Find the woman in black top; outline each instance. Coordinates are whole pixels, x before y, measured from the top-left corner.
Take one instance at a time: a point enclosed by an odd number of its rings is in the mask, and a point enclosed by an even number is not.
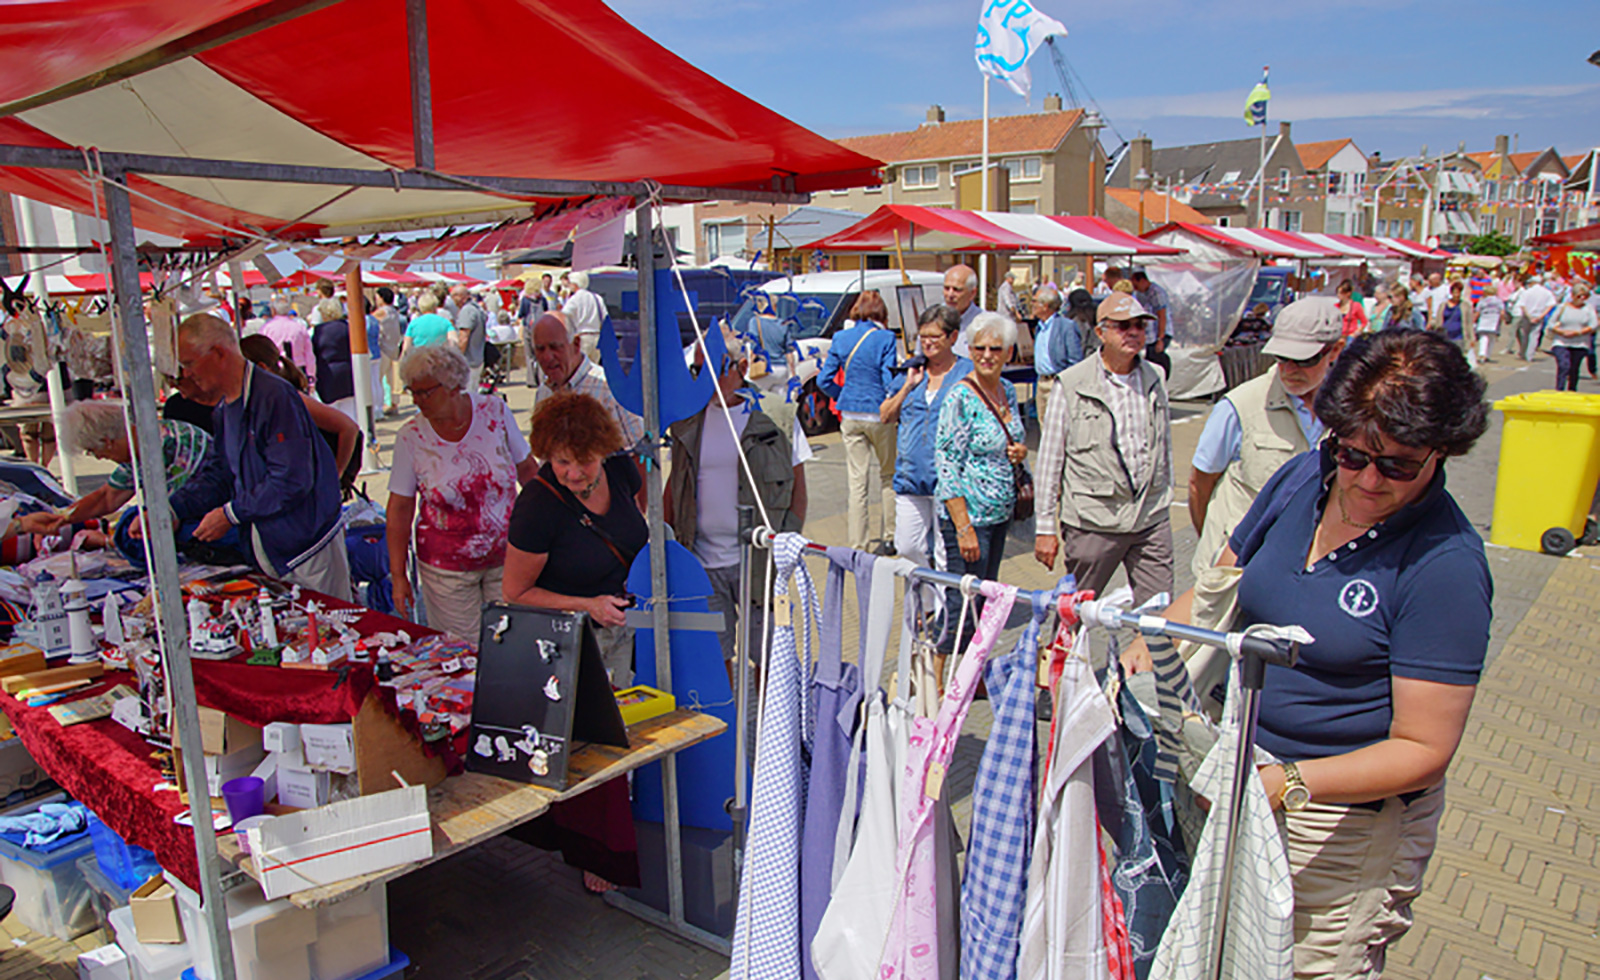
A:
[[[627,573],[634,558],[648,541],[648,527],[634,500],[642,481],[630,458],[616,454],[623,446],[623,435],[609,411],[590,395],[563,391],[540,401],[532,414],[529,443],[535,457],[544,461],[537,476],[520,491],[512,513],[503,580],[503,597],[510,603],[588,614],[613,684],[625,687],[632,678],[633,630],[625,625]],[[512,835],[541,847],[561,850],[567,863],[585,870],[585,886],[595,893],[638,881],[636,850],[626,779],[615,779],[589,792],[555,805],[548,816],[534,821]]]

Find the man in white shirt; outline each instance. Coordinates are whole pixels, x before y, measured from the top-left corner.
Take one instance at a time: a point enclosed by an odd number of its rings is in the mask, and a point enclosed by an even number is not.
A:
[[[1513,309],[1515,346],[1509,353],[1514,353],[1523,360],[1530,360],[1533,345],[1536,341],[1536,332],[1540,329],[1545,318],[1557,304],[1555,296],[1543,282],[1537,279],[1530,282],[1517,299]]]
[[[1442,274],[1436,272],[1429,275],[1427,288],[1423,294],[1426,303],[1425,316],[1425,322],[1431,324],[1442,309],[1449,297],[1449,287],[1444,283]]]
[[[578,337],[571,332],[563,313],[547,313],[536,322],[533,331],[534,349],[544,380],[535,392],[534,405],[558,391],[571,390],[590,395],[600,401],[614,417],[622,431],[626,450],[631,450],[643,437],[642,420],[618,404],[611,392],[602,368],[584,355]]]
[[[968,356],[968,344],[971,322],[983,311],[981,303],[977,302],[978,276],[972,268],[961,263],[948,269],[944,275],[943,290],[944,302],[961,316],[961,327],[952,350],[959,356]]]
[[[604,302],[598,295],[588,289],[589,277],[585,272],[570,272],[567,278],[574,289],[561,309],[572,332],[579,342],[584,355],[595,364],[599,364],[599,356],[597,347],[599,335],[606,313]]]

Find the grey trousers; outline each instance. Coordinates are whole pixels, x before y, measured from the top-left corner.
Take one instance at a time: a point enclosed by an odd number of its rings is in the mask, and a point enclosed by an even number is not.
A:
[[[1060,525],[1060,545],[1065,571],[1075,576],[1078,590],[1091,590],[1101,594],[1119,566],[1125,568],[1137,605],[1162,592],[1171,593],[1174,587],[1173,548],[1170,519],[1164,518],[1145,530],[1123,533],[1091,531]]]

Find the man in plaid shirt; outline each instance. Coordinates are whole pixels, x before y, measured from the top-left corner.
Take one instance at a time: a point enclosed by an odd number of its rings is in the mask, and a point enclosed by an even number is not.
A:
[[[1080,588],[1102,592],[1119,565],[1125,567],[1137,603],[1173,588],[1173,555],[1170,519],[1171,467],[1170,417],[1162,373],[1144,358],[1146,322],[1152,317],[1131,294],[1114,292],[1098,305],[1096,330],[1103,344],[1098,356],[1088,357],[1059,375],[1043,421],[1036,481],[1038,490],[1036,559],[1053,569],[1058,552]]]

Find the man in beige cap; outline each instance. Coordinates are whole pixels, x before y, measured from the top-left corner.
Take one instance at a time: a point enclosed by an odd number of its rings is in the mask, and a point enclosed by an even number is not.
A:
[[[1277,363],[1264,374],[1233,389],[1213,408],[1196,448],[1188,484],[1188,507],[1192,524],[1201,536],[1192,563],[1196,576],[1211,566],[1269,477],[1286,461],[1319,443],[1324,426],[1314,413],[1314,397],[1328,369],[1343,349],[1342,322],[1336,299],[1312,296],[1283,307],[1263,351]]]
[[[1100,351],[1059,374],[1043,420],[1036,482],[1038,496],[1035,558],[1052,569],[1058,553],[1080,589],[1103,590],[1119,565],[1125,568],[1137,603],[1173,588],[1173,548],[1169,513],[1172,469],[1169,406],[1161,371],[1144,360],[1146,322],[1152,317],[1129,293],[1115,292],[1098,304],[1096,331],[1102,343]]]

